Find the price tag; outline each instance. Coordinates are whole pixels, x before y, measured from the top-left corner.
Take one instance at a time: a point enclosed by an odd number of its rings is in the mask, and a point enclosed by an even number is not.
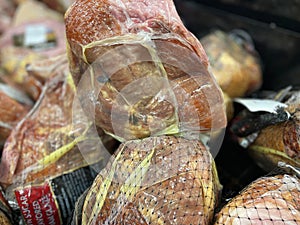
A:
[[[251,99],[235,98],[234,101],[239,103],[245,106],[249,111],[254,112],[259,112],[259,111],[272,113],[277,114],[277,111],[275,111],[279,108],[285,108],[288,106],[285,104],[277,101],[264,99],[265,100],[257,99]]]
[[[47,42],[47,34],[48,30],[45,26],[41,25],[30,25],[25,28],[25,32],[24,43],[25,46],[30,46],[45,43]]]

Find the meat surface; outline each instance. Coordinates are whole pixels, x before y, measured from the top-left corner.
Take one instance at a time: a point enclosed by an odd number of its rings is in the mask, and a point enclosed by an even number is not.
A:
[[[43,94],[42,94],[32,110],[15,128],[7,140],[3,152],[0,165],[0,180],[2,185],[9,185],[13,183],[16,176],[22,172],[24,172],[23,180],[18,180],[20,182],[26,183],[27,175],[24,171],[27,167],[34,165],[37,161],[41,159],[66,143],[70,142],[71,139],[68,134],[70,131],[70,125],[72,120],[70,108],[71,108],[74,94],[70,84],[65,80],[68,73],[67,61],[65,56],[65,59],[60,59],[61,64],[53,72],[53,77],[45,85]],[[63,165],[56,169],[56,164],[54,164],[48,168],[44,168],[43,173],[30,179],[31,181],[38,178],[51,174],[59,173],[65,169]],[[29,172],[34,173],[34,170]]]
[[[94,140],[89,140],[92,138],[84,130],[88,129],[87,123],[82,117],[73,105],[75,92],[74,85],[70,76],[68,66],[66,54],[52,60],[47,60],[32,67],[30,72],[42,75],[46,73],[46,68],[50,70],[47,73],[51,74],[46,81],[41,94],[38,100],[31,111],[26,116],[13,130],[5,143],[0,165],[0,184],[6,188],[14,186],[15,187],[33,182],[43,182],[48,178],[57,176],[87,165],[87,163],[93,164],[101,160],[103,155],[100,156]],[[103,140],[103,144],[110,143],[112,137]],[[99,132],[101,138],[105,134]],[[47,66],[42,69],[42,65]],[[95,141],[99,146],[99,141]],[[71,113],[76,112],[74,116]]]
[[[226,123],[222,94],[214,79],[208,71],[208,61],[200,42],[185,28],[176,11],[173,1],[169,0],[158,1],[154,0],[78,0],[70,7],[65,16],[70,68],[73,77],[82,103],[88,114],[95,119],[97,125],[101,127],[107,132],[122,140],[141,138],[158,134],[168,134],[186,130],[207,131],[224,127]]]
[[[255,141],[250,147],[249,153],[254,159],[258,165],[266,171],[271,171],[277,165],[280,160],[296,167],[300,167],[300,90],[288,92],[286,99],[283,101],[287,106],[286,110],[291,116],[287,121],[279,123],[274,125],[270,125],[260,131],[259,135]]]

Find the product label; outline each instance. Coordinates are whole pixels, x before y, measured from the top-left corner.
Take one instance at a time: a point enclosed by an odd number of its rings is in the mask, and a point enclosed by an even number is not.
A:
[[[267,112],[277,114],[277,112],[276,110],[281,107],[283,108],[287,108],[287,105],[283,103],[274,100],[264,99],[251,99],[235,98],[234,101],[239,103],[245,106],[249,111],[254,112]]]
[[[26,225],[66,225],[72,216],[76,201],[86,189],[90,187],[97,174],[89,167],[85,167],[60,176],[50,180],[39,186],[29,186],[15,191],[15,195]]]
[[[66,174],[56,178],[51,181],[51,187],[56,197],[57,202],[60,208],[61,216],[63,221],[68,221],[72,217],[72,213],[74,209],[76,201],[87,188],[90,187],[96,175],[94,174],[92,169],[85,167],[87,168],[82,168],[71,173]]]
[[[48,30],[45,26],[41,25],[30,25],[32,26],[27,26],[25,29],[25,33],[24,44],[25,46],[29,46],[43,43],[47,42],[47,34]]]
[[[28,187],[20,190],[16,190],[15,193],[16,198],[23,216],[24,220],[27,225],[57,225],[61,224],[59,214],[59,212],[55,203],[55,199],[52,195],[50,187],[48,183],[46,183],[42,186],[32,187]]]
[[[56,35],[54,31],[47,27],[42,24],[35,24],[37,25],[32,24],[25,27],[25,29],[24,33],[21,33],[13,35],[13,41],[15,46],[24,47],[32,49],[38,51],[44,50],[46,49],[55,47],[57,43],[56,42]]]

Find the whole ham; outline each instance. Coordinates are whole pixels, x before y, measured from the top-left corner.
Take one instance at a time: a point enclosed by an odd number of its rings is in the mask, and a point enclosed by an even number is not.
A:
[[[74,219],[72,224],[82,224],[87,225],[98,224],[127,225],[131,224],[140,225],[148,225],[152,224],[163,225],[181,225],[185,224],[194,225],[204,225],[211,224],[213,213],[217,203],[221,188],[213,159],[210,153],[201,142],[193,140],[188,140],[171,136],[162,136],[160,137],[153,137],[125,142],[121,145],[103,170],[98,175],[84,197],[80,199],[85,204],[77,204],[83,207],[74,214]],[[82,214],[77,212],[81,210]]]
[[[208,71],[208,62],[207,57],[199,41],[186,29],[177,13],[173,0],[77,0],[68,10],[65,15],[66,29],[70,67],[81,103],[90,117],[94,118],[96,124],[121,141],[163,134],[171,134],[188,131],[207,132],[225,127],[226,119],[222,94],[213,77]]]
[[[0,65],[6,73],[9,80],[20,87],[24,91],[29,94],[32,99],[37,100],[39,96],[42,85],[39,81],[35,80],[33,77],[29,77],[26,71],[26,65],[37,61],[57,56],[66,52],[65,37],[65,27],[63,21],[63,16],[59,13],[49,9],[47,6],[40,2],[29,0],[19,4],[12,20],[12,24],[3,34],[0,39]]]
[[[253,182],[235,197],[226,205],[223,208],[217,215],[215,225],[255,224],[273,225],[274,224],[286,224],[295,225],[300,223],[300,180],[295,176],[285,174],[268,177],[261,177]]]

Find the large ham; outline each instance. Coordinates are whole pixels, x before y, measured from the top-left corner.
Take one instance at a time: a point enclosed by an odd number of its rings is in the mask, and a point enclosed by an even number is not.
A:
[[[170,134],[187,131],[208,131],[225,127],[226,121],[222,95],[213,77],[208,71],[208,62],[207,57],[199,41],[186,29],[176,11],[173,1],[169,0],[77,0],[66,13],[65,17],[70,69],[77,87],[77,92],[87,112],[91,117],[95,116],[96,124],[109,133],[121,140],[135,139],[160,134]]]

